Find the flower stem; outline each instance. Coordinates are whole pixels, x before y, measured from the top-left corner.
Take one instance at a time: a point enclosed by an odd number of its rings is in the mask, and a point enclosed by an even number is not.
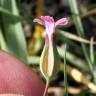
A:
[[[43,95],[43,96],[47,96],[47,93],[49,84],[49,80],[46,80],[46,84],[45,89]]]
[[[68,87],[67,82],[67,78],[66,65],[66,57],[67,45],[65,44],[64,48],[65,52],[64,57],[64,80],[65,92],[64,96],[68,96],[68,92],[67,87]]]

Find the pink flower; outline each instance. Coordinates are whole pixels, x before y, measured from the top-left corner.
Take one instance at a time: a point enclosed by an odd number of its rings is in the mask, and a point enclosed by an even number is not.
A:
[[[67,18],[62,18],[58,20],[55,22],[53,18],[54,17],[46,16],[42,16],[38,19],[34,19],[34,22],[36,22],[44,26],[45,26],[45,30],[47,35],[48,35],[48,39],[53,39],[51,38],[54,32],[55,32],[55,28],[58,26],[63,26],[67,24],[68,22]]]
[[[60,61],[57,49],[56,48],[56,44],[55,46],[54,40],[55,28],[58,26],[63,26],[67,24],[68,22],[67,18],[63,18],[58,20],[55,22],[53,18],[54,17],[46,16],[42,16],[38,19],[34,19],[34,22],[36,22],[44,26],[45,26],[46,37],[45,38],[45,45],[43,49],[43,51],[41,55],[40,62],[40,69],[42,73],[46,79],[47,80],[51,79],[51,77],[57,73],[59,69],[60,65]]]

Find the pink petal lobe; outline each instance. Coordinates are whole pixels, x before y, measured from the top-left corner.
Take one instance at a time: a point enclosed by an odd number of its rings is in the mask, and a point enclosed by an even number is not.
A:
[[[54,23],[54,21],[53,17],[47,16],[41,16],[40,18],[44,21],[51,22],[49,23]]]
[[[55,24],[55,27],[59,26],[63,26],[67,24],[68,24],[68,19],[66,18],[62,18],[58,20],[57,20]]]
[[[42,19],[34,19],[33,22],[36,22],[41,25],[44,25],[44,23]]]
[[[47,37],[51,39],[51,36],[54,31],[55,27],[55,23],[53,17],[47,16],[41,16],[40,18],[44,23],[45,28],[46,32],[46,34],[49,36]]]

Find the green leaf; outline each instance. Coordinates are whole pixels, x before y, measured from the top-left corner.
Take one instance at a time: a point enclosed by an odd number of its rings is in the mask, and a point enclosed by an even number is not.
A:
[[[2,33],[1,26],[0,28],[0,45],[1,49],[5,50],[3,51],[8,51],[8,49],[7,45],[5,41],[5,39]]]
[[[69,6],[71,10],[73,18],[77,32],[79,36],[84,38],[84,31],[83,27],[80,16],[78,7],[77,2],[76,0],[68,0],[69,2]],[[85,44],[81,43],[81,46],[86,60],[90,69],[90,71],[94,78],[93,68],[92,63],[90,60],[90,59],[89,55],[87,51],[87,46],[86,48]]]
[[[94,54],[94,49],[93,40],[93,36],[90,41],[90,59],[93,65],[95,63]]]
[[[12,15],[1,13],[1,17],[3,29],[3,34],[4,32],[6,42],[10,52],[22,60],[26,62],[27,60],[27,50],[26,43],[23,30],[22,27],[22,25],[21,24],[15,16],[11,16],[14,15],[19,16],[19,14],[16,3],[16,0],[1,0],[0,3],[1,7],[8,10],[8,13],[9,11]]]
[[[83,43],[88,44],[90,44],[90,41],[81,37],[71,33],[64,31],[60,30],[59,29],[58,34],[62,34],[60,35],[63,36],[69,39]],[[93,42],[93,44],[96,44],[96,42]]]
[[[88,67],[86,62],[82,59],[71,53],[72,52],[67,51],[66,55],[67,53],[66,58],[67,61],[68,59],[68,62],[72,63],[72,64],[80,69],[84,70],[85,71],[89,72],[89,67]],[[58,47],[58,51],[61,57],[64,58],[64,50],[62,48]]]
[[[66,65],[67,67],[66,62],[66,57],[67,45],[65,43],[64,50],[65,51],[64,58],[64,80],[65,92],[65,96],[68,96],[68,85],[67,80],[67,76]]]
[[[0,6],[0,11],[1,13],[9,15],[18,19],[19,22],[21,20],[21,16],[18,16],[12,13],[6,9],[4,9],[4,8]]]

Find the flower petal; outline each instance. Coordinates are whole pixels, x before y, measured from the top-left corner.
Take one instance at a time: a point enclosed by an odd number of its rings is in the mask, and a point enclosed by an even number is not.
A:
[[[34,19],[33,22],[36,22],[40,24],[40,25],[44,25],[44,23],[42,19]]]
[[[51,36],[54,31],[55,27],[55,23],[53,17],[47,16],[41,16],[40,18],[36,19],[33,20],[33,21],[38,23],[46,27],[45,28],[47,34],[50,39],[51,39]]]
[[[66,18],[62,18],[58,20],[57,20],[55,24],[55,27],[59,26],[63,26],[67,24],[68,23],[68,19]]]
[[[47,16],[41,16],[41,18],[40,16],[41,20],[46,21],[50,23],[54,23],[54,21],[53,17]]]

